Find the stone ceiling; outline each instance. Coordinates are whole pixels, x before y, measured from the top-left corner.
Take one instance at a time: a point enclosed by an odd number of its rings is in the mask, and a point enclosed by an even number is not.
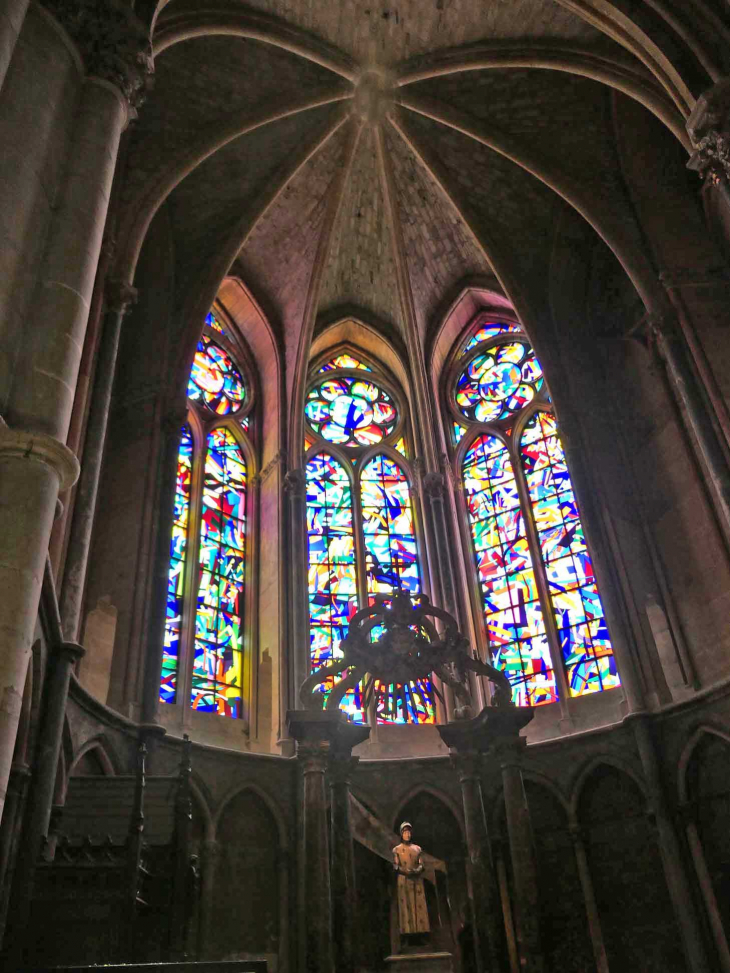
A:
[[[406,340],[428,342],[446,298],[465,280],[492,281],[506,290],[529,277],[534,292],[546,275],[557,219],[572,206],[610,241],[640,249],[642,241],[620,173],[612,121],[615,90],[644,103],[681,137],[682,117],[677,100],[638,57],[571,10],[574,0],[269,0],[257,2],[170,0],[158,14],[155,30],[155,85],[129,136],[118,233],[120,271],[130,277],[151,218],[164,205],[173,235],[180,310],[194,306],[195,294],[209,300],[219,280],[233,267],[278,328],[290,369],[318,326],[346,311]]]

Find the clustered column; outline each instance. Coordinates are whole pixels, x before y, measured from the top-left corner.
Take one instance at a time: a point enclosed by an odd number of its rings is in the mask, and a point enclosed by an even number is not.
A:
[[[4,539],[0,556],[0,646],[0,795],[6,791],[50,534],[58,493],[71,487],[78,475],[78,462],[65,444],[120,138],[129,117],[130,103],[138,96],[152,63],[144,52],[149,48],[149,39],[132,11],[111,17],[111,8],[105,1],[92,4],[47,0],[46,6],[79,47],[88,76],[81,88],[63,181],[50,226],[27,327],[28,340],[22,346],[7,404],[6,424],[0,430],[0,536]],[[7,208],[23,204],[21,200],[0,198],[0,204]]]

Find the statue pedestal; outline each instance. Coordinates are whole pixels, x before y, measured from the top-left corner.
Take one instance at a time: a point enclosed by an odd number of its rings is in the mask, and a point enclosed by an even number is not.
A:
[[[453,973],[452,954],[447,952],[413,952],[415,953],[394,954],[386,958],[387,970],[391,973]]]

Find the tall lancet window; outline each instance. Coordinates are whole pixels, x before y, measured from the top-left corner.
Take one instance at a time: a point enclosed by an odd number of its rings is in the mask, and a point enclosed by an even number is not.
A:
[[[213,311],[207,317],[194,357],[188,384],[188,419],[181,432],[167,596],[167,611],[160,698],[163,702],[187,706],[197,711],[241,718],[247,698],[248,660],[246,652],[249,592],[247,586],[251,506],[249,487],[253,462],[251,431],[253,401],[252,386],[241,366],[241,350],[236,346],[232,329]]]
[[[541,368],[524,333],[518,324],[488,320],[482,316],[473,324],[452,369],[448,398],[448,423],[457,466],[462,478],[474,581],[473,594],[483,620],[486,641],[494,663],[505,670],[512,684],[515,702],[521,705],[537,705],[557,701],[562,682],[571,697],[581,696],[616,687],[620,684],[605,618],[564,453]]]
[[[340,645],[347,633],[349,620],[357,610],[401,589],[417,595],[422,591],[416,521],[407,448],[408,432],[397,392],[374,365],[364,362],[355,352],[343,351],[320,362],[311,380],[305,404],[308,539],[310,631],[310,664],[312,670],[340,657]],[[434,689],[430,679],[404,685],[386,685],[367,680],[347,693],[340,706],[352,721],[411,724],[434,723]],[[333,683],[330,679],[320,687],[325,695],[331,690]]]

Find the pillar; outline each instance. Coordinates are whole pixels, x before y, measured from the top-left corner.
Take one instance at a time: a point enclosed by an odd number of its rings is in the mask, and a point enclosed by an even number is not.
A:
[[[333,929],[337,931],[334,940],[334,960],[337,973],[354,973],[358,965],[357,960],[358,929],[357,924],[357,895],[353,839],[350,821],[350,790],[351,776],[359,761],[358,757],[352,757],[352,748],[369,737],[370,727],[343,723],[329,757],[329,775],[331,798],[331,892]]]
[[[633,729],[647,784],[651,810],[654,812],[657,836],[667,884],[685,950],[688,973],[705,973],[712,968],[708,961],[703,934],[696,908],[682,847],[679,841],[673,818],[667,803],[658,755],[648,716],[629,717]]]
[[[21,949],[23,938],[21,931],[27,926],[34,888],[35,869],[39,858],[45,851],[48,838],[71,672],[75,664],[84,654],[83,648],[75,643],[63,642],[52,650],[42,697],[40,726],[26,804],[24,820],[14,875],[10,915],[10,931],[14,948]]]
[[[463,750],[452,754],[452,762],[457,774],[461,789],[467,849],[467,872],[473,916],[474,942],[477,968],[492,973],[502,973],[506,970],[502,953],[503,925],[497,879],[492,857],[482,793],[481,778],[482,755],[476,750]]]
[[[12,427],[0,430],[0,584],[4,596],[0,601],[0,808],[6,789],[50,532],[58,494],[72,485],[78,474],[78,463],[64,444],[68,430],[82,348],[121,133],[129,117],[130,100],[137,96],[151,65],[139,57],[144,44],[150,44],[132,10],[114,19],[107,3],[72,3],[67,0],[47,0],[46,6],[76,42],[89,75],[82,88],[70,138],[64,178],[59,191],[27,323],[27,339],[18,360],[7,404],[7,420]]]
[[[203,960],[212,959],[216,953],[216,937],[214,925],[215,911],[215,887],[217,867],[220,855],[220,847],[217,840],[208,838],[202,843],[201,852],[201,905],[200,928],[200,943],[198,959]]]
[[[507,826],[512,864],[517,918],[517,934],[522,971],[526,973],[543,973],[545,967],[539,925],[538,875],[531,824],[521,769],[521,756],[527,741],[521,736],[499,741],[494,750],[501,769]]]
[[[122,323],[124,317],[136,298],[136,291],[120,281],[108,281],[105,288],[107,304],[102,334],[100,341],[83,454],[83,462],[76,492],[72,523],[65,563],[60,607],[64,634],[68,638],[78,638],[85,585],[86,571],[89,554],[111,402]]]
[[[29,4],[29,0],[0,0],[0,91],[2,88],[4,79],[11,60],[15,45],[21,30]]]
[[[608,959],[606,953],[597,905],[582,832],[577,826],[571,826],[570,835],[573,845],[576,858],[577,869],[581,885],[596,966],[596,973],[609,973]]]
[[[327,819],[327,797],[325,780],[330,750],[341,714],[318,711],[289,711],[287,719],[290,735],[297,741],[296,755],[302,778],[300,881],[301,896],[300,909],[300,936],[304,973],[335,973],[332,934],[330,860]]]

